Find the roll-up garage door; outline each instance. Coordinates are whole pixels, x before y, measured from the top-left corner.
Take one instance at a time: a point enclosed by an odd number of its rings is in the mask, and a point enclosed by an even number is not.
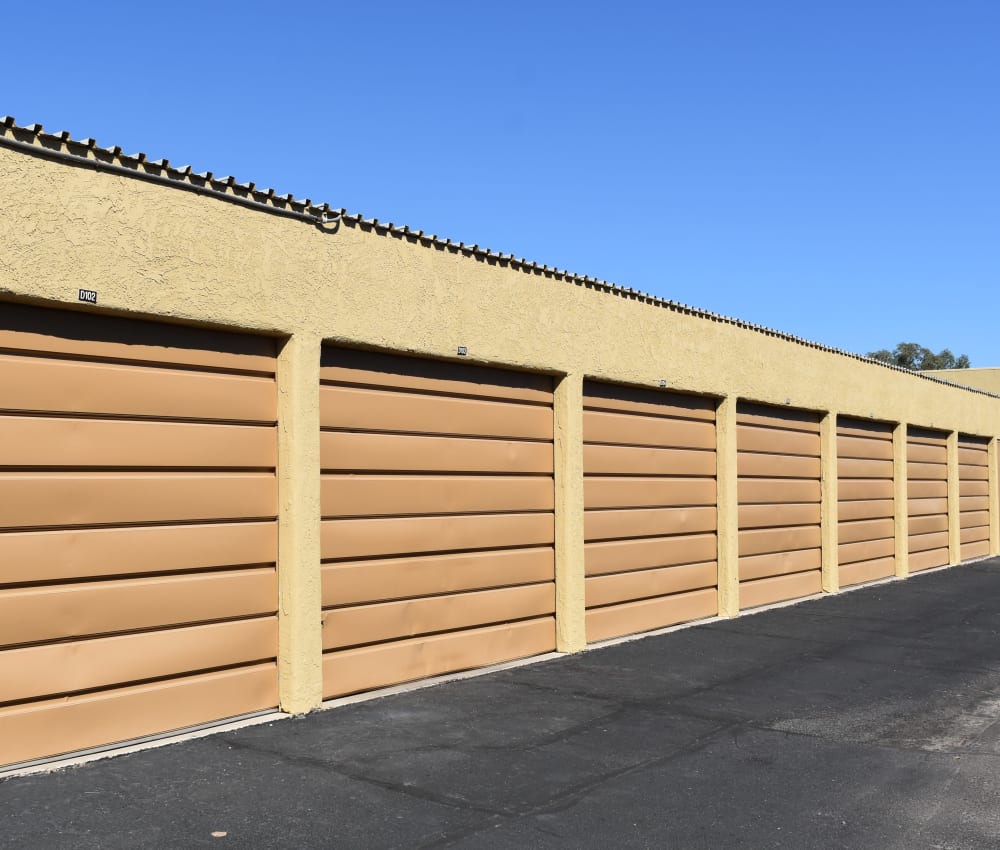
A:
[[[961,542],[961,560],[989,555],[990,517],[989,511],[988,438],[960,434],[958,438]]]
[[[893,425],[839,417],[837,429],[838,473],[838,554],[841,585],[847,586],[895,575],[895,521],[893,445]]]
[[[276,706],[276,434],[275,347],[272,341],[156,324],[6,304],[0,307],[0,764],[11,764],[105,745]]]
[[[740,604],[744,609],[821,592],[820,455],[819,415],[811,412],[740,403],[737,408]]]
[[[327,347],[323,350],[321,408],[324,695],[332,697],[554,650],[554,517],[552,380],[547,377],[482,367]]]
[[[907,443],[907,481],[909,545],[909,568],[911,572],[949,564],[948,511],[947,435],[943,432],[909,427]]]
[[[592,641],[643,631],[717,614],[716,471],[715,400],[588,382],[584,385],[584,438],[587,638]]]

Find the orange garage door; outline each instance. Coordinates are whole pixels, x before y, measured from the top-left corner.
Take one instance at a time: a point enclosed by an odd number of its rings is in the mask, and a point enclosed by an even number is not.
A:
[[[988,438],[960,434],[958,441],[960,493],[961,560],[989,555],[990,516],[989,511]]]
[[[838,554],[841,585],[847,586],[895,575],[895,521],[893,445],[893,426],[888,424],[838,417],[837,436],[838,468]]]
[[[740,604],[744,609],[821,592],[820,465],[819,415],[812,412],[739,403],[737,410]]]
[[[717,614],[716,473],[715,400],[588,382],[584,386],[584,435],[587,638],[596,641]]]
[[[911,572],[949,564],[947,454],[946,433],[911,427],[908,429],[907,452],[909,548],[909,567]]]
[[[324,695],[332,697],[554,650],[554,518],[552,380],[544,376],[330,347],[323,352],[321,402]]]
[[[0,307],[0,764],[9,764],[104,745],[276,706],[276,528],[274,343],[266,340],[7,304]]]

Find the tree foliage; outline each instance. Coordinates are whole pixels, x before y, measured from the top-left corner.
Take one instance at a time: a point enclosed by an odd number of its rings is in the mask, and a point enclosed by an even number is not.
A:
[[[883,349],[871,352],[865,355],[873,359],[914,371],[969,368],[971,364],[967,355],[963,354],[956,357],[947,347],[936,353],[925,347],[913,342],[900,342],[893,350]]]

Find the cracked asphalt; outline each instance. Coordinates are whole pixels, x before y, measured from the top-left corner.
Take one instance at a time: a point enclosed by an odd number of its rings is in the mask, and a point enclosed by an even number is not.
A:
[[[1000,835],[1000,558],[477,677],[92,763],[54,773],[0,780],[0,846],[7,848],[367,848],[728,848],[997,850]]]

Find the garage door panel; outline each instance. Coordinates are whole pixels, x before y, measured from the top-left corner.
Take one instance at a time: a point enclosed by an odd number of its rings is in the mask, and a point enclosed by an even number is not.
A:
[[[820,417],[818,413],[792,408],[778,408],[746,402],[740,402],[737,411],[737,424],[742,425],[751,425],[768,427],[780,430],[803,431],[818,435]]]
[[[867,560],[880,560],[887,557],[895,557],[895,538],[890,536],[880,539],[866,539],[853,543],[841,543],[838,547],[838,559],[841,566]]]
[[[9,650],[0,654],[0,680],[5,683],[2,689],[3,698],[8,701],[35,699],[122,685],[274,659],[277,653],[277,626],[273,617],[255,619],[44,645]]]
[[[839,541],[843,543],[851,543],[866,540],[875,540],[894,537],[895,529],[894,519],[887,518],[872,520],[866,520],[851,522],[845,522],[838,525]]]
[[[554,498],[551,476],[367,475],[341,475],[329,474],[321,477],[321,503],[323,516],[358,517],[366,516],[446,514],[462,512],[496,512],[553,510]]]
[[[61,581],[145,573],[166,573],[275,563],[277,555],[277,525],[274,521],[223,524],[211,524],[23,532],[0,533],[0,585]]]
[[[910,479],[907,483],[907,491],[909,500],[934,498],[935,499],[946,499],[948,491],[947,480],[920,481]]]
[[[867,478],[882,479],[891,481],[893,477],[894,466],[891,460],[849,458],[839,458],[838,463],[838,477],[849,479],[858,479]]]
[[[395,388],[406,391],[414,390],[490,400],[506,399],[552,407],[552,380],[546,376],[473,364],[397,355],[392,353],[324,346],[321,355],[321,382],[354,386],[367,386],[382,390]]]
[[[657,390],[586,380],[584,384],[585,406],[587,410],[615,411],[643,416],[652,416],[670,419],[684,419],[715,423],[717,400],[710,397],[674,393],[668,390]]]
[[[989,487],[988,480],[977,480],[971,481],[967,480],[965,481],[960,481],[960,497],[964,498],[969,497],[987,497],[989,492]]]
[[[551,513],[511,514],[399,518],[324,520],[321,529],[321,557],[326,560],[482,549],[519,545],[524,546],[551,545],[554,541],[554,522]]]
[[[587,639],[593,642],[665,627],[676,624],[715,616],[718,612],[717,590],[711,588],[622,604],[588,609],[586,616]]]
[[[714,452],[690,450],[584,444],[584,466],[587,474],[636,475],[715,476],[716,464]]]
[[[988,495],[984,494],[982,495],[964,495],[960,496],[960,512],[971,512],[988,511],[990,502]]]
[[[947,515],[933,514],[932,515],[914,516],[910,517],[909,522],[909,534],[914,535],[927,534],[927,533],[947,531],[949,524]]]
[[[681,534],[698,534],[716,530],[716,509],[712,507],[697,508],[634,509],[616,510],[593,510],[585,512],[584,527],[585,538],[588,542],[601,540]]]
[[[55,755],[173,730],[249,712],[267,709],[277,704],[277,679],[272,663],[65,698],[60,698],[0,709],[0,763],[12,764],[39,757],[38,740],[46,741],[45,755]]]
[[[0,467],[149,467],[270,468],[276,465],[276,441],[273,427],[261,426],[61,418],[0,415]]]
[[[911,573],[929,569],[948,565],[949,561],[949,551],[947,547],[940,547],[924,550],[911,550],[909,557],[909,569]]]
[[[820,523],[820,506],[814,503],[810,504],[781,503],[770,505],[741,505],[738,514],[739,529],[754,528],[781,527],[801,525],[812,525]]]
[[[971,542],[967,544],[962,543],[961,552],[961,556],[963,560],[981,557],[985,557],[990,555],[990,547],[988,539],[977,542]]]
[[[933,445],[913,442],[912,439],[908,441],[907,450],[907,463],[926,463],[944,465],[947,463],[947,450],[943,439]]]
[[[739,551],[741,557],[753,555],[816,548],[820,547],[821,533],[818,525],[792,528],[740,530],[739,535]]]
[[[520,549],[502,550],[367,561],[353,561],[324,564],[322,570],[322,598],[326,606],[341,606],[368,602],[452,593],[462,591],[551,581],[554,571],[554,551],[550,546]]]
[[[933,514],[940,515],[947,515],[947,499],[916,499],[910,498],[908,501],[908,511],[911,518],[913,517]]]
[[[840,583],[844,587],[860,584],[890,577],[895,574],[895,555],[871,560],[867,559],[856,563],[845,563],[840,566]]]
[[[907,432],[908,443],[919,445],[943,446],[946,444],[947,434],[946,432],[918,426],[910,425]]]
[[[813,458],[739,452],[738,457],[738,473],[739,477],[762,478],[774,478],[785,479],[789,478],[820,479],[820,460],[818,456]]]
[[[715,587],[717,580],[717,565],[715,561],[709,562],[588,577],[585,584],[586,606],[589,608]]]
[[[588,576],[710,561],[714,562],[717,555],[717,541],[715,533],[698,535],[682,535],[670,537],[629,539],[603,542],[589,542],[585,544],[585,569]]]
[[[894,494],[894,484],[892,480],[867,479],[855,479],[838,480],[838,492],[841,505],[853,501],[893,500]]]
[[[787,502],[802,503],[811,502],[818,503],[821,495],[820,480],[783,479],[775,478],[749,478],[741,477],[738,482],[738,497],[740,505],[761,504],[777,504]]]
[[[323,613],[323,648],[328,650],[482,626],[506,623],[553,614],[555,601],[554,586],[550,581],[534,585],[500,588],[473,592],[328,609]]]
[[[773,577],[740,583],[740,608],[751,608],[787,600],[800,598],[822,592],[821,572],[817,570]]]
[[[822,561],[821,549],[804,549],[740,558],[740,581],[755,580],[775,576],[820,569]]]
[[[53,309],[5,302],[0,327],[0,348],[22,353],[28,352],[141,363],[189,365],[235,371],[255,371],[273,375],[278,343],[277,339],[194,327],[150,322],[145,320]]]
[[[966,544],[980,542],[989,540],[989,526],[973,526],[961,529],[960,536],[960,541],[962,545]]]
[[[373,645],[325,654],[323,664],[324,696],[330,698],[456,671],[476,668],[551,651],[555,649],[555,624],[553,616],[497,626]]]
[[[321,391],[321,426],[349,430],[474,436],[539,440],[552,440],[552,415],[545,407],[499,401],[427,394],[413,392],[402,395],[398,392],[346,386],[322,386]]]
[[[838,508],[838,519],[842,522],[860,520],[894,518],[894,501],[890,499],[867,501],[840,501]]]
[[[252,617],[275,612],[277,596],[276,574],[272,567],[245,570],[140,579],[114,580],[6,590],[0,593],[0,646],[76,638],[92,635],[142,630],[231,618]]]
[[[468,472],[490,472],[514,474],[551,474],[553,470],[552,442],[526,442],[522,441],[350,432],[327,432],[320,434],[323,471],[358,471],[435,472],[457,473]]]
[[[913,553],[936,549],[944,549],[947,553],[948,541],[948,531],[931,533],[917,534],[910,535],[910,542],[909,546],[911,555]]]
[[[276,402],[273,378],[70,360],[53,360],[0,354],[0,410],[11,412],[45,412],[57,414],[100,415],[273,423],[276,419]]]
[[[586,509],[621,507],[677,507],[714,506],[717,501],[715,478],[625,477],[591,475],[586,477],[584,485]]]
[[[984,527],[988,527],[990,522],[990,515],[988,510],[986,511],[966,511],[961,513],[960,518],[960,528]]]
[[[5,528],[182,522],[201,520],[226,520],[274,517],[276,507],[276,481],[273,473],[52,473],[0,473],[0,503],[6,505],[1,518]]]
[[[959,473],[960,479],[971,481],[988,481],[988,469],[985,465],[981,466],[976,466],[965,464],[960,464],[959,469]]]
[[[714,451],[716,440],[714,425],[711,421],[700,421],[668,418],[661,416],[645,416],[632,413],[615,413],[597,410],[585,410],[583,422],[584,438],[587,442],[639,446],[688,448]]]
[[[838,423],[837,452],[839,458],[876,459],[893,461],[893,445],[890,431],[887,436],[862,438],[850,435],[852,432],[849,426]]]
[[[737,440],[742,451],[813,457],[819,454],[819,438],[817,434],[751,425],[737,425]]]
[[[986,466],[988,463],[988,451],[985,443],[980,447],[964,447],[963,441],[959,438],[958,459],[959,464],[966,464],[976,466]]]
[[[947,466],[943,464],[920,463],[908,462],[907,467],[907,474],[909,479],[926,480],[936,480],[947,481]]]

